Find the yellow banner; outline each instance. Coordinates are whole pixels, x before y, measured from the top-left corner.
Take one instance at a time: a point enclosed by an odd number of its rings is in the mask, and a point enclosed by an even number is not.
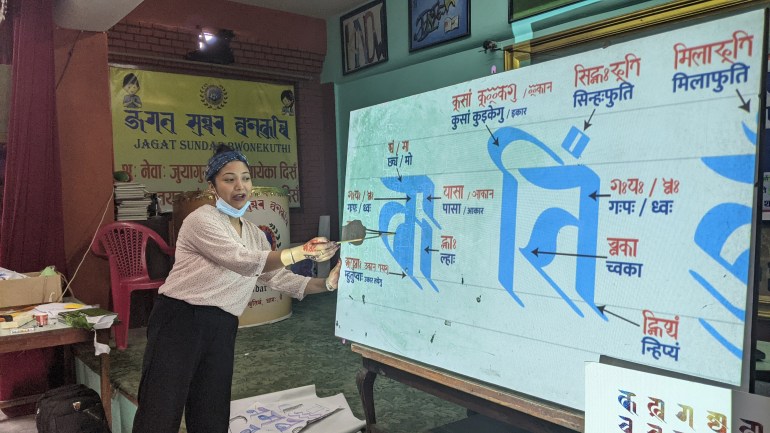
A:
[[[218,144],[225,143],[244,153],[248,159],[254,186],[282,187],[288,191],[290,207],[298,207],[300,203],[297,157],[296,119],[294,115],[294,86],[280,85],[111,67],[110,73],[115,169],[128,172],[134,181],[145,185],[149,191],[158,193],[160,204],[169,204],[176,193],[207,188],[205,177],[206,164]]]

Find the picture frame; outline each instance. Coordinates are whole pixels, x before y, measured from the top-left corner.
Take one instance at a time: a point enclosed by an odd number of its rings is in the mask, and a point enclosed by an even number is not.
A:
[[[571,4],[576,3],[583,0],[508,0],[508,22],[511,23],[515,21],[523,19],[565,6]]]
[[[387,18],[386,13],[385,0],[375,0],[341,16],[340,23],[342,58],[342,71],[344,75],[388,61]]]
[[[433,0],[409,0],[409,51],[411,52],[445,43],[469,36],[471,28],[470,13],[470,0],[437,1]]]

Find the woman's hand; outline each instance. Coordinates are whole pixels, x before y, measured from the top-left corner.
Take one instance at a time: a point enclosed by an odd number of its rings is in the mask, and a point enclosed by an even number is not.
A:
[[[325,283],[326,289],[329,291],[333,291],[338,289],[339,285],[339,280],[341,268],[341,259],[335,267],[331,270],[329,276],[326,278]]]
[[[316,237],[302,245],[296,247],[285,249],[281,251],[281,260],[284,265],[290,265],[302,260],[307,259],[317,262],[322,262],[331,259],[340,247],[338,243],[329,241],[326,237]]]

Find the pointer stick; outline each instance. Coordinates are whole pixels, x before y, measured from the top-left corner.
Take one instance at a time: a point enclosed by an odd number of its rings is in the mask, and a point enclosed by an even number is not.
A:
[[[379,237],[384,236],[394,235],[395,233],[388,232],[384,232],[377,235],[375,236],[362,238],[345,240],[335,242],[338,244],[349,243],[354,242],[363,241],[366,239],[371,239]]]
[[[358,239],[354,239],[339,241],[335,242],[338,244],[340,244],[354,242],[362,241],[366,238],[360,238]]]

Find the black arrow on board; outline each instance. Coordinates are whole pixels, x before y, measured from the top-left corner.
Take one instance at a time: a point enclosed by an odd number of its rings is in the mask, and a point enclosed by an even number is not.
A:
[[[405,200],[407,203],[411,198],[408,194],[406,197],[402,197],[386,198],[374,198],[374,200]]]
[[[597,306],[597,307],[602,314],[606,313],[616,317],[629,323],[638,327],[640,327],[640,325],[632,321],[621,316],[606,310],[606,305],[602,305],[604,306]]]
[[[539,257],[539,254],[556,255],[568,256],[577,257],[583,257],[598,258],[605,259],[608,257],[606,256],[590,255],[571,253],[548,252],[544,251],[540,251],[539,248],[535,248],[535,249],[531,251],[535,256]]]
[[[588,196],[595,200],[596,200],[597,197],[609,197],[612,195],[608,194],[598,194],[598,191],[595,191]]]
[[[583,131],[587,130],[592,125],[590,122],[596,110],[595,107],[592,112],[587,121],[584,121],[584,126]]]
[[[441,199],[441,197],[429,195],[427,198],[427,200],[432,202],[432,200],[437,200]]]
[[[430,249],[429,246],[425,246],[427,247],[424,250],[425,252],[429,254],[431,251],[433,252],[437,252],[440,250],[436,249]]]
[[[398,176],[397,177],[399,182],[403,181],[402,180],[402,176],[400,175],[400,171],[396,168]]]
[[[743,98],[738,89],[736,89],[736,91],[742,103],[738,108],[742,109],[748,113],[750,113],[750,100],[747,101]]]
[[[388,274],[395,275],[399,275],[403,278],[402,279],[407,275],[402,271],[403,272],[399,273],[388,272]]]
[[[486,128],[494,140],[494,144],[497,146],[499,146],[499,143],[498,138],[495,137],[491,131],[488,125],[485,125]]]

